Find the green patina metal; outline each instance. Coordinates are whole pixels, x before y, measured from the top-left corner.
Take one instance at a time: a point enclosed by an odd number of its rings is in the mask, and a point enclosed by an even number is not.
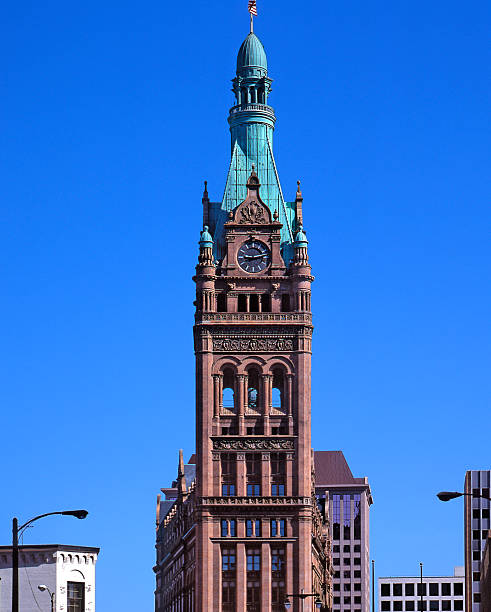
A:
[[[231,161],[222,202],[209,203],[209,224],[214,237],[214,254],[219,261],[224,255],[224,224],[228,219],[228,212],[236,208],[245,198],[247,193],[246,183],[254,165],[261,184],[260,194],[263,201],[273,213],[277,211],[283,227],[281,233],[281,247],[284,260],[287,266],[293,255],[293,234],[295,219],[295,202],[285,202],[283,195],[273,154],[273,132],[276,119],[273,108],[267,103],[272,81],[267,74],[267,60],[263,45],[257,36],[251,32],[243,42],[238,52],[236,76],[232,82],[237,105],[231,107],[228,119],[231,135]]]

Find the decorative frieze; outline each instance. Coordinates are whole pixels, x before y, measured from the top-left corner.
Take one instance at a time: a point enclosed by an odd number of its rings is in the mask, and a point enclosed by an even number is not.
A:
[[[277,338],[269,337],[271,338],[251,338],[247,339],[227,338],[213,338],[213,351],[218,352],[263,352],[286,351],[290,351],[294,350],[294,343],[293,339]]]
[[[311,313],[208,313],[204,313],[204,312],[197,315],[203,321],[282,321],[286,322],[290,321],[295,322],[302,322],[311,323],[312,317]],[[229,291],[232,291],[231,286],[234,283],[228,283]]]
[[[243,497],[217,497],[206,496],[208,497],[201,497],[198,502],[200,506],[287,506],[295,505],[312,507],[312,501],[310,497],[288,496],[290,497],[263,497],[259,496]]]
[[[213,450],[285,450],[294,450],[294,440],[287,438],[255,438],[239,437],[237,438],[217,438],[213,439]]]

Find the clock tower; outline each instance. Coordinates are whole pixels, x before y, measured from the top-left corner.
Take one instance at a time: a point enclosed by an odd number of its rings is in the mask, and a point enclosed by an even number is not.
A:
[[[308,258],[308,241],[303,228],[302,195],[299,182],[292,202],[284,199],[273,155],[274,109],[268,104],[272,81],[268,76],[266,55],[261,41],[251,31],[239,49],[233,87],[236,103],[230,110],[231,158],[223,200],[210,201],[206,183],[203,195],[203,220],[195,278],[196,288],[194,343],[196,362],[196,452],[186,465],[181,450],[176,480],[158,496],[157,516],[155,612],[283,612],[289,600],[292,611],[331,610],[330,540],[325,501],[315,501],[313,453],[311,446],[311,362],[312,340],[311,286],[313,279]]]
[[[203,197],[203,225],[196,276],[196,310],[194,332],[196,363],[196,414],[197,418],[195,504],[196,611],[283,612],[286,594],[316,595],[326,608],[330,607],[328,534],[325,518],[315,503],[311,441],[311,352],[312,348],[311,275],[306,234],[303,229],[302,198],[299,182],[293,202],[284,200],[273,155],[274,109],[268,104],[272,80],[268,77],[266,53],[258,37],[251,32],[240,47],[233,87],[236,103],[230,110],[231,160],[222,202],[210,202],[206,182]],[[305,598],[303,609],[299,598],[292,598],[292,610],[313,610],[316,597]]]

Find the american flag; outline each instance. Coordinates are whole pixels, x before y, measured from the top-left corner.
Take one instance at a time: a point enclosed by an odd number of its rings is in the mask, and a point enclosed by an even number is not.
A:
[[[248,10],[252,15],[257,16],[258,15],[257,11],[256,0],[249,0],[248,5]]]

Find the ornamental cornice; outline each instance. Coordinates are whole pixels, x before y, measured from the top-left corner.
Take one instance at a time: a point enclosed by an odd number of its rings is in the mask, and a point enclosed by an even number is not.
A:
[[[263,497],[259,496],[255,497],[229,497],[208,496],[199,498],[198,502],[200,506],[279,506],[288,507],[294,505],[296,506],[311,507],[312,502],[310,497],[290,496],[292,497]]]
[[[295,442],[293,438],[288,438],[284,437],[280,438],[258,438],[238,437],[236,438],[212,437],[213,446],[213,450],[274,450],[294,450]]]
[[[289,322],[312,323],[312,313],[227,313],[218,313],[204,312],[200,314],[201,321],[236,321],[240,322],[245,321],[270,321]]]

